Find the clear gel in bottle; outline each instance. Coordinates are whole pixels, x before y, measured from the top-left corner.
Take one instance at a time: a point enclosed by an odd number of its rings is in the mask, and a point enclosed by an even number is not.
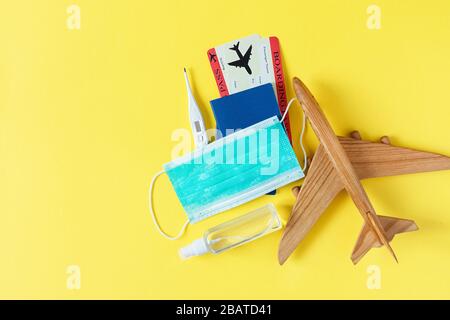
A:
[[[180,256],[184,259],[209,253],[217,254],[227,250],[241,245],[254,240],[275,231],[280,229],[282,225],[276,210],[272,203],[229,221],[207,230],[202,238],[196,240],[189,245],[180,249]]]

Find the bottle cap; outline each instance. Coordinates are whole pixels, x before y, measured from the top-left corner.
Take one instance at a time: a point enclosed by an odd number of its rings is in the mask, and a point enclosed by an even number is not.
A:
[[[194,256],[199,256],[209,252],[209,251],[208,247],[204,238],[201,238],[194,241],[190,244],[184,247],[179,250],[179,254],[182,259],[186,259],[191,257]]]

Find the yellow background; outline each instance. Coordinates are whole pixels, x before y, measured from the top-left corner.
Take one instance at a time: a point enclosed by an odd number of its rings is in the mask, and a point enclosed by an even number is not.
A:
[[[189,128],[186,95],[182,71],[184,66],[189,67],[196,96],[203,109],[208,128],[215,125],[208,101],[219,96],[206,55],[210,47],[255,33],[278,36],[282,47],[289,97],[292,93],[290,78],[300,76],[314,93],[339,135],[359,128],[364,138],[374,140],[385,134],[396,144],[450,155],[450,1],[403,1],[379,0],[375,2],[381,9],[381,30],[370,30],[366,26],[370,1],[252,1],[182,1],[30,0],[0,2],[0,298],[258,298],[450,298],[450,171],[377,179],[363,182],[377,211],[382,214],[414,219],[420,227],[420,232],[400,235],[392,243],[401,263],[396,264],[385,249],[372,250],[354,267],[349,257],[362,224],[359,214],[347,195],[341,193],[301,246],[282,268],[278,265],[276,256],[280,232],[218,256],[206,256],[181,262],[177,253],[180,247],[199,237],[208,228],[270,202],[274,203],[283,219],[287,219],[294,200],[290,192],[292,185],[282,188],[275,197],[266,196],[192,226],[181,240],[172,242],[162,238],[155,230],[148,213],[147,190],[151,178],[170,157],[175,143],[170,136],[176,128]],[[175,233],[186,218],[167,179],[164,175],[157,184],[155,203],[161,222],[168,232]],[[67,6],[77,3],[81,10],[81,30],[67,29]],[[67,290],[67,267],[75,264],[81,268],[81,290]],[[366,285],[369,265],[378,265],[381,271],[381,290],[369,290]],[[305,139],[311,156],[318,142],[309,128]],[[295,138],[299,135],[300,111],[296,109],[291,112]]]

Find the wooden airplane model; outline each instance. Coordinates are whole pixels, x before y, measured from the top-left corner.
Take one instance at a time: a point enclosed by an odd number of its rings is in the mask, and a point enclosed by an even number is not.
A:
[[[373,247],[386,246],[393,257],[397,261],[395,254],[389,243],[393,239],[394,235],[403,232],[414,231],[418,229],[414,221],[377,215],[359,179],[430,171],[450,169],[450,158],[442,155],[392,146],[386,136],[381,138],[381,144],[362,140],[358,132],[352,132],[352,138],[337,137],[315,99],[308,89],[297,77],[293,81],[296,95],[310,123],[320,142],[300,191],[297,187],[292,190],[296,196],[296,201],[280,242],[278,254],[279,263],[283,264],[307,234],[330,203],[341,190],[345,189],[351,197],[363,218],[365,222],[351,256],[354,265]]]

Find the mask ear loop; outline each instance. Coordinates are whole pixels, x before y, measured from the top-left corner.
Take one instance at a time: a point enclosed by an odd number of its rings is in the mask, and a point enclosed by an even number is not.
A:
[[[184,234],[189,222],[187,219],[182,228],[176,236],[171,236],[164,232],[160,226],[156,218],[153,207],[153,199],[152,197],[153,193],[153,189],[156,179],[166,171],[162,170],[154,175],[151,181],[149,189],[149,209],[154,223],[159,233],[164,237],[170,240],[176,240],[178,239]]]
[[[306,169],[308,164],[307,158],[307,154],[303,144],[303,138],[305,130],[306,124],[306,116],[303,110],[302,109],[303,116],[302,123],[302,127],[300,137],[300,144],[304,157],[304,164],[302,168],[301,168],[304,173]],[[288,113],[289,110],[291,106],[294,101],[298,101],[297,98],[292,98],[289,102],[285,111],[280,121],[282,123]]]

